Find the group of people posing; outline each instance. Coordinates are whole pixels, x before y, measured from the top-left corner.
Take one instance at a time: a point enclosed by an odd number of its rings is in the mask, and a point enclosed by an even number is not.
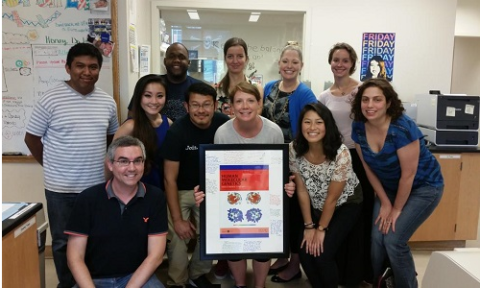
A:
[[[312,287],[361,287],[376,283],[387,265],[392,268],[397,287],[418,287],[413,259],[407,241],[437,206],[443,193],[443,180],[439,164],[424,144],[423,137],[413,120],[404,114],[400,98],[386,79],[369,79],[361,84],[351,77],[356,68],[357,56],[353,48],[345,43],[334,44],[327,57],[334,79],[333,85],[317,97],[299,78],[304,62],[299,46],[288,45],[282,50],[278,63],[280,79],[269,82],[263,87],[250,82],[245,73],[248,57],[248,47],[243,39],[234,37],[224,43],[224,59],[228,69],[223,79],[216,85],[204,83],[187,75],[189,61],[187,48],[181,43],[171,43],[165,54],[166,75],[147,75],[137,81],[129,108],[129,118],[119,128],[114,99],[95,86],[102,63],[102,54],[91,44],[76,44],[68,52],[66,68],[71,78],[45,94],[35,107],[24,140],[37,161],[44,167],[46,200],[52,236],[52,249],[60,287],[165,287],[153,273],[162,262],[165,251],[168,257],[168,287],[213,287],[207,275],[212,269],[212,261],[200,260],[198,244],[189,260],[188,243],[199,239],[199,206],[206,196],[199,188],[199,144],[288,144],[291,177],[283,188],[289,197],[289,228],[290,257],[272,262],[266,258],[253,259],[254,288],[264,287],[268,275],[273,274],[271,281],[282,283],[302,277],[301,266]],[[231,273],[237,287],[248,287],[245,260],[217,261],[214,275],[220,279]]]

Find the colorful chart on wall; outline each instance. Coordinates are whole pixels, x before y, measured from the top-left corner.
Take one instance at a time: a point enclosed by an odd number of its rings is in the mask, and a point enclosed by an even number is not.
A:
[[[69,48],[74,44],[89,41],[101,49],[104,59],[100,77],[96,85],[111,95],[114,91],[111,54],[113,49],[112,34],[112,23],[110,5],[112,1],[94,0],[3,0],[2,5],[2,148],[2,155],[31,155],[24,142],[25,129],[35,104],[45,92],[61,82],[70,79],[65,69],[66,59]],[[95,34],[94,38],[90,37]]]

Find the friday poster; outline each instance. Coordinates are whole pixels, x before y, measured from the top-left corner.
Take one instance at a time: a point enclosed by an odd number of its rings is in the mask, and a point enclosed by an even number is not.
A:
[[[360,81],[364,81],[373,78],[383,78],[389,81],[393,81],[395,44],[395,33],[363,33],[362,38],[362,51],[361,60]]]
[[[284,250],[283,211],[283,169],[284,165],[282,151],[278,150],[207,150],[205,156],[205,187],[206,199],[205,203],[206,221],[206,254],[216,254],[280,253]]]

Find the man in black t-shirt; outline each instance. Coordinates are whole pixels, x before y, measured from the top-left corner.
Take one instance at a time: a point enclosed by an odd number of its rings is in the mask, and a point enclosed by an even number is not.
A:
[[[187,242],[191,239],[198,239],[196,227],[200,227],[199,222],[199,209],[195,204],[193,189],[199,182],[199,144],[213,144],[214,136],[217,129],[231,118],[226,115],[216,112],[217,107],[216,100],[217,95],[215,89],[206,83],[201,82],[193,84],[189,87],[185,96],[185,108],[189,113],[173,123],[167,134],[161,149],[161,154],[164,159],[164,177],[169,213],[169,227],[167,251],[169,262],[168,272],[169,278],[167,284],[171,286],[186,286],[190,278],[190,284],[196,287],[211,287],[211,283],[205,276],[211,269],[212,261],[199,261],[199,246],[197,244],[189,264],[187,252]],[[196,225],[190,222],[189,214],[194,214]]]
[[[200,82],[202,82],[187,75],[187,71],[190,64],[188,49],[182,44],[177,42],[170,45],[167,49],[165,54],[164,63],[167,73],[161,76],[166,80],[167,85],[166,89],[167,96],[165,106],[162,110],[161,113],[165,115],[173,121],[174,121],[188,113],[187,112],[183,104],[185,96],[185,93],[191,84]],[[133,109],[131,101],[128,107],[129,112],[128,116],[133,119]]]

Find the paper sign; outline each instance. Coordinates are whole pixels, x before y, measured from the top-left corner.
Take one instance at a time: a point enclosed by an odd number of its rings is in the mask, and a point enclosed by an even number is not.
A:
[[[474,113],[474,107],[475,109],[474,105],[468,104],[466,104],[465,107],[465,114],[468,114],[473,115]]]
[[[446,116],[451,117],[455,117],[455,107],[447,107],[446,110]]]

